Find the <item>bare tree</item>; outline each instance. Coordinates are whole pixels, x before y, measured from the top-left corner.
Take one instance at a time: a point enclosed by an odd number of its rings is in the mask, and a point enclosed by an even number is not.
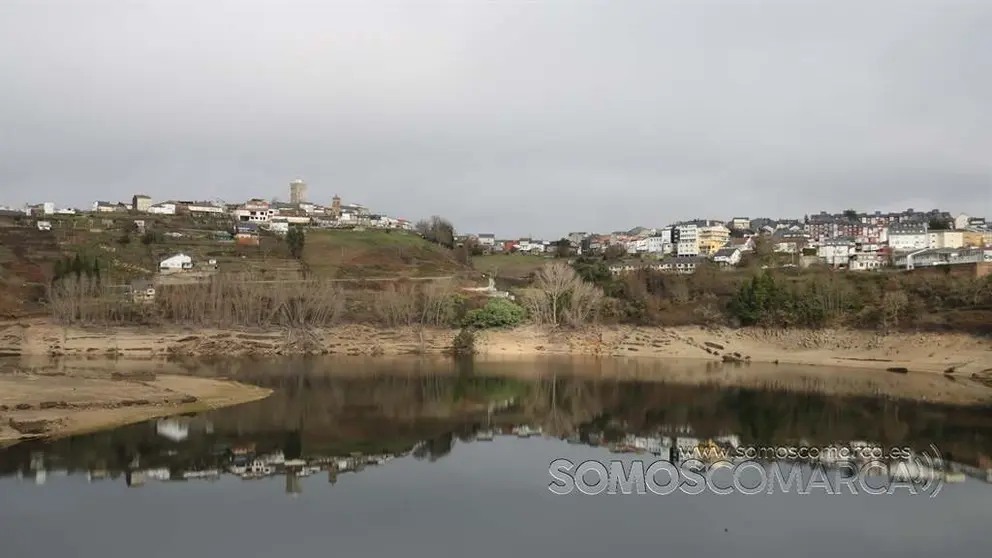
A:
[[[908,296],[903,291],[887,291],[883,294],[882,301],[882,327],[887,330],[892,327],[898,327],[901,316],[909,304]]]
[[[573,325],[579,325],[590,320],[597,313],[603,294],[597,287],[582,280],[572,267],[560,262],[555,262],[546,265],[536,272],[533,286],[524,294],[523,301],[533,320],[539,324],[548,324],[556,327],[566,323]]]
[[[451,318],[454,290],[453,286],[450,280],[431,281],[422,288],[420,295],[420,322],[422,326],[442,327],[448,324]]]
[[[418,318],[418,308],[415,290],[411,284],[405,283],[396,284],[392,283],[376,294],[373,303],[373,310],[381,321],[388,327],[412,326]]]
[[[582,325],[595,320],[602,302],[603,296],[601,289],[576,277],[576,281],[568,298],[568,304],[564,312],[564,316],[567,322],[573,325]]]

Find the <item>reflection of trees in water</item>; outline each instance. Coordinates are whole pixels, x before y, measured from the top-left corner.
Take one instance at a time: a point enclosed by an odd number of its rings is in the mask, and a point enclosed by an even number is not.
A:
[[[400,373],[389,373],[389,368],[375,368],[364,375],[325,369],[316,361],[282,369],[272,368],[230,374],[276,389],[269,399],[206,414],[214,426],[213,435],[197,434],[178,446],[155,435],[153,428],[143,425],[43,444],[22,444],[0,452],[0,473],[27,469],[31,451],[43,449],[78,467],[126,468],[135,456],[161,455],[165,448],[181,450],[171,461],[188,467],[212,463],[215,443],[257,443],[260,451],[281,449],[289,459],[317,455],[346,455],[351,451],[365,452],[414,450],[415,458],[437,460],[449,454],[457,441],[470,443],[481,428],[525,424],[542,427],[547,435],[588,437],[590,430],[617,433],[652,433],[662,426],[691,425],[700,437],[735,433],[747,444],[787,444],[803,440],[817,444],[857,439],[873,440],[886,445],[927,445],[932,442],[966,460],[992,453],[992,432],[984,411],[865,398],[850,398],[768,390],[580,378],[571,375],[568,362],[534,364],[533,380],[487,375],[483,367],[470,361],[449,361],[442,373],[430,374],[435,364],[427,360]],[[513,399],[515,405],[489,415],[490,403]]]
[[[580,425],[590,420],[592,416],[600,413],[602,408],[602,400],[596,392],[594,383],[568,376],[568,370],[562,365],[551,365],[546,372],[542,370],[521,403],[527,417],[531,417],[533,423],[540,425],[547,434],[564,437],[572,435]]]

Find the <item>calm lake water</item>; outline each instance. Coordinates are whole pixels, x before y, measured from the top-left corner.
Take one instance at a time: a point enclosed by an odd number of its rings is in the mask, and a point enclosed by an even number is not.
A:
[[[286,361],[205,367],[205,374],[229,376],[276,389],[267,400],[195,416],[176,417],[58,441],[23,443],[0,452],[0,556],[14,558],[69,556],[119,557],[390,556],[599,556],[618,553],[654,555],[711,556],[730,551],[735,555],[880,556],[988,555],[992,539],[988,525],[992,487],[981,477],[992,453],[992,430],[988,409],[927,405],[865,397],[844,397],[782,391],[778,384],[741,388],[650,381],[631,375],[580,374],[561,363],[533,362],[525,374],[508,374],[505,368],[480,364],[389,363],[340,359],[333,361]],[[935,495],[898,490],[891,494],[830,494],[831,489],[751,495],[703,493],[555,495],[549,467],[554,460],[651,463],[669,457],[669,447],[848,446],[858,441],[925,452],[936,446],[947,458],[971,467],[964,481],[943,484]],[[761,461],[761,467],[789,467],[791,463]],[[803,464],[804,479],[814,472]]]

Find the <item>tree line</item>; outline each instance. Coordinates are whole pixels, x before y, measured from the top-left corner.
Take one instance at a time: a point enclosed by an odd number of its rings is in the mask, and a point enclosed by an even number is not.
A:
[[[573,264],[580,277],[602,289],[605,296],[599,315],[604,321],[659,326],[708,325],[819,328],[836,327],[883,329],[951,329],[980,333],[992,333],[992,277],[978,278],[951,273],[950,269],[934,274],[898,273],[838,272],[830,270],[764,269],[755,266],[727,271],[709,263],[700,264],[692,275],[679,275],[644,269],[621,275],[613,275],[604,257],[578,257]]]

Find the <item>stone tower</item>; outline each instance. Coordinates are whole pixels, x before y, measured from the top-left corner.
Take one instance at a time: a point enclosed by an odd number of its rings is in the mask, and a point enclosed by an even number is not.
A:
[[[332,199],[331,209],[332,217],[335,219],[339,219],[341,215],[341,198],[336,194]]]

